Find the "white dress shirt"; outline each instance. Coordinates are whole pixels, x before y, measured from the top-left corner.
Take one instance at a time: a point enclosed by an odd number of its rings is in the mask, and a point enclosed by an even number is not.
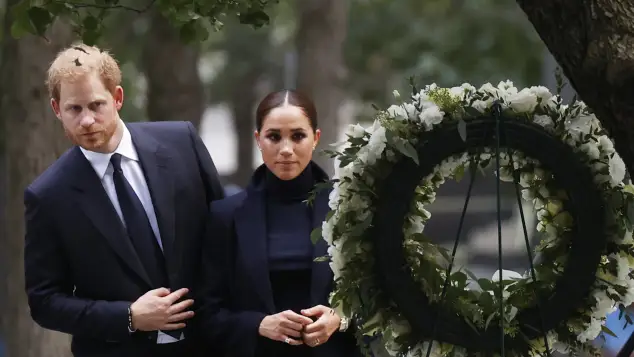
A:
[[[114,168],[110,162],[111,156],[115,153],[122,155],[121,164],[121,168],[125,177],[128,181],[139,198],[146,213],[155,236],[161,249],[163,249],[160,233],[155,212],[153,206],[151,196],[129,131],[125,125],[122,125],[124,129],[122,139],[115,151],[111,153],[100,153],[86,150],[80,147],[81,151],[93,167],[122,222],[125,226],[125,221],[118,200],[113,178],[113,174]],[[177,342],[177,340],[171,336],[158,331],[157,344]],[[185,339],[181,333],[180,339]]]

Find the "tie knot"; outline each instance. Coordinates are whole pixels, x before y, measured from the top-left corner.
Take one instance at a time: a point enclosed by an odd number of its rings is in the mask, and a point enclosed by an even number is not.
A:
[[[120,172],[122,171],[121,166],[121,158],[122,158],[121,154],[116,153],[114,154],[113,154],[110,160],[112,164],[115,171]]]

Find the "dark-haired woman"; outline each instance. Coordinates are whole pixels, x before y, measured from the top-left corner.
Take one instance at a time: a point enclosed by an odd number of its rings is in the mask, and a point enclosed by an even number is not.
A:
[[[312,245],[310,238],[311,231],[321,225],[328,211],[328,192],[321,191],[310,206],[305,202],[317,182],[328,180],[326,173],[311,160],[320,135],[315,106],[309,98],[295,91],[286,90],[272,93],[264,98],[257,108],[255,138],[265,163],[257,168],[246,191],[213,203],[211,207],[208,245],[204,253],[206,288],[198,314],[202,331],[209,339],[211,344],[222,351],[224,356],[241,357],[349,357],[360,356],[353,334],[348,328],[349,322],[328,306],[328,297],[333,287],[333,276],[328,263],[314,262],[314,258],[326,254],[327,248],[324,240]]]

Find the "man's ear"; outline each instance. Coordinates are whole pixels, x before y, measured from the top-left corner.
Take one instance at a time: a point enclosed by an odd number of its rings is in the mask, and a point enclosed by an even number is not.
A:
[[[53,98],[50,99],[50,104],[57,118],[61,120],[61,113],[59,103]]]

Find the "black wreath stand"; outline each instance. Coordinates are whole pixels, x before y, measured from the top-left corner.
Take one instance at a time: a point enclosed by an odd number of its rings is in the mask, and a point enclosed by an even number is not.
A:
[[[430,355],[433,341],[446,342],[486,356],[498,353],[503,357],[507,351],[528,351],[528,340],[543,337],[548,357],[551,355],[546,333],[567,319],[590,291],[606,242],[604,234],[603,200],[593,180],[593,174],[579,159],[571,148],[535,124],[504,118],[501,103],[494,102],[492,115],[435,129],[421,136],[417,148],[419,165],[410,160],[403,160],[396,164],[381,188],[377,208],[370,231],[375,245],[376,268],[382,286],[412,327],[412,345],[429,340],[426,357]],[[535,305],[517,312],[520,331],[515,337],[504,335],[504,322],[501,209],[500,182],[500,154],[505,147],[513,168],[513,149],[537,160],[553,174],[558,183],[568,194],[569,200],[564,203],[564,209],[572,214],[575,224],[573,229],[574,241],[570,248],[564,271],[558,279],[554,291],[547,296],[537,296]],[[445,159],[464,152],[470,153],[475,160],[470,166],[471,176],[439,303],[431,302],[412,278],[407,266],[402,248],[403,237],[402,222],[409,210],[415,189],[423,177],[428,175]],[[500,317],[499,326],[490,326],[485,330],[477,329],[455,313],[444,303],[459,242],[480,156],[486,146],[494,149],[496,174],[499,288],[498,292]],[[537,281],[522,204],[518,172],[513,172],[514,183],[532,280]],[[627,345],[634,349],[634,334]]]

